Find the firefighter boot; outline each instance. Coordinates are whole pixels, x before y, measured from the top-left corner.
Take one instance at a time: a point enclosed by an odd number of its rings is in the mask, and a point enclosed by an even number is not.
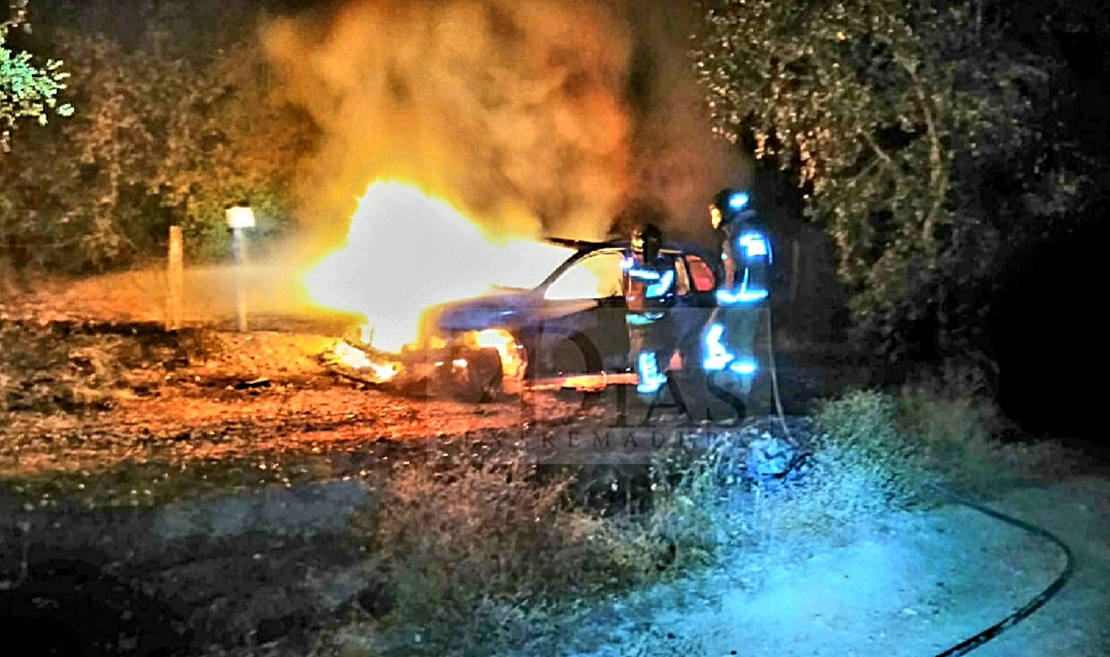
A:
[[[667,376],[659,371],[655,352],[641,352],[638,358],[637,365],[639,381],[637,387],[637,393],[644,395],[652,395],[658,391],[667,380]]]

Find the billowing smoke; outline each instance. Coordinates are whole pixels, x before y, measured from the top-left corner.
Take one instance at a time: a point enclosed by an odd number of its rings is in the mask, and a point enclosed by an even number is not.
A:
[[[304,177],[305,216],[309,223],[342,229],[368,184],[378,179],[410,180],[493,228],[583,238],[603,237],[615,218],[629,220],[629,208],[655,207],[661,220],[682,229],[704,221],[704,207],[714,188],[739,181],[726,144],[712,140],[684,54],[692,14],[672,15],[682,0],[657,4],[624,0],[350,0],[332,12],[272,20],[263,30],[264,43],[277,72],[275,82],[289,100],[307,111],[325,136]]]
[[[626,187],[628,117],[623,98],[629,53],[628,31],[604,4],[589,0],[365,0],[348,3],[326,19],[279,19],[265,28],[264,41],[290,100],[307,109],[326,137],[308,176],[312,214],[349,216],[355,200],[375,178],[400,179],[418,183],[428,192],[462,204],[462,209],[489,224],[528,230],[541,220],[550,232],[588,235],[607,228],[598,219],[611,216]]]
[[[619,215],[625,225],[641,221],[642,216],[658,216],[670,235],[702,241],[715,240],[708,222],[708,206],[715,193],[725,186],[748,186],[751,178],[750,162],[741,157],[737,149],[712,135],[702,88],[697,84],[689,57],[690,37],[701,17],[695,3],[687,0],[664,0],[656,2],[634,3],[632,17],[634,49],[630,64],[630,100],[633,116],[630,139],[629,210]]]

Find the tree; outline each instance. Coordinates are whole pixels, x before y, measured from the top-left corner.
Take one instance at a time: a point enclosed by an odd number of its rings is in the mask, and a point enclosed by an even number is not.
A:
[[[11,133],[20,118],[33,118],[45,126],[50,109],[61,116],[70,116],[74,109],[68,104],[58,104],[58,92],[65,88],[64,81],[69,74],[61,70],[62,62],[49,60],[41,67],[34,64],[30,53],[23,51],[17,53],[7,47],[8,35],[16,28],[30,28],[25,19],[27,0],[11,0],[9,17],[0,23],[0,146],[5,152],[9,150]]]
[[[982,328],[984,299],[996,257],[1013,227],[1032,215],[1065,212],[1076,204],[1084,180],[1053,135],[1047,113],[1057,64],[1007,39],[1005,14],[997,7],[959,0],[721,0],[710,5],[692,53],[718,133],[795,173],[810,217],[825,224],[838,251],[838,274],[853,292],[851,307],[859,328],[888,356],[943,356],[968,345],[967,337]]]
[[[308,121],[274,98],[266,84],[264,57],[253,33],[221,50],[184,50],[160,33],[129,48],[110,38],[58,30],[53,39],[59,54],[72,63],[75,82],[70,92],[81,109],[68,121],[51,127],[43,137],[0,162],[0,182],[7,192],[0,202],[0,234],[29,248],[28,264],[82,270],[113,268],[162,252],[168,225],[182,224],[191,257],[226,255],[230,250],[222,213],[226,204],[247,198],[258,211],[260,233],[273,233],[291,221],[294,173],[301,156],[310,151]]]
[[[145,250],[142,246],[117,242],[116,237],[134,238],[152,229],[160,238],[167,223],[181,223],[195,254],[227,253],[223,223],[223,206],[246,197],[269,219],[288,220],[294,166],[304,152],[305,129],[296,116],[269,98],[261,52],[253,37],[219,52],[206,61],[197,62],[164,41],[129,51],[109,39],[74,37],[67,40],[88,92],[83,120],[66,128],[86,182],[98,187],[96,209],[73,207],[74,212],[96,212],[84,222],[106,226],[114,224],[117,231],[95,230],[89,234],[102,237],[101,251],[110,255],[118,248]],[[160,210],[161,221],[152,221],[151,209]]]

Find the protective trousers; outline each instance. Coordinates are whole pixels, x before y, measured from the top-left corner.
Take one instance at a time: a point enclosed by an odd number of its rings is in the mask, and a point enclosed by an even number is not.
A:
[[[709,372],[728,372],[734,376],[744,394],[749,393],[758,367],[755,340],[765,308],[765,303],[716,308],[709,319],[703,338],[703,367]]]
[[[667,379],[666,372],[675,348],[675,338],[671,318],[666,315],[651,322],[642,322],[640,315],[628,315],[628,322],[630,349],[639,379],[637,391],[642,394],[652,394],[660,389]]]

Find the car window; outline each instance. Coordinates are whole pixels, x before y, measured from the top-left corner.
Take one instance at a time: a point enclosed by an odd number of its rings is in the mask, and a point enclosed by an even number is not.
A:
[[[622,271],[620,267],[623,257],[620,251],[604,251],[587,255],[566,269],[545,291],[544,298],[548,300],[566,300],[601,299],[622,295]]]
[[[705,292],[712,291],[715,287],[715,276],[710,266],[697,256],[687,255],[686,260],[689,273],[695,290],[701,292]]]

